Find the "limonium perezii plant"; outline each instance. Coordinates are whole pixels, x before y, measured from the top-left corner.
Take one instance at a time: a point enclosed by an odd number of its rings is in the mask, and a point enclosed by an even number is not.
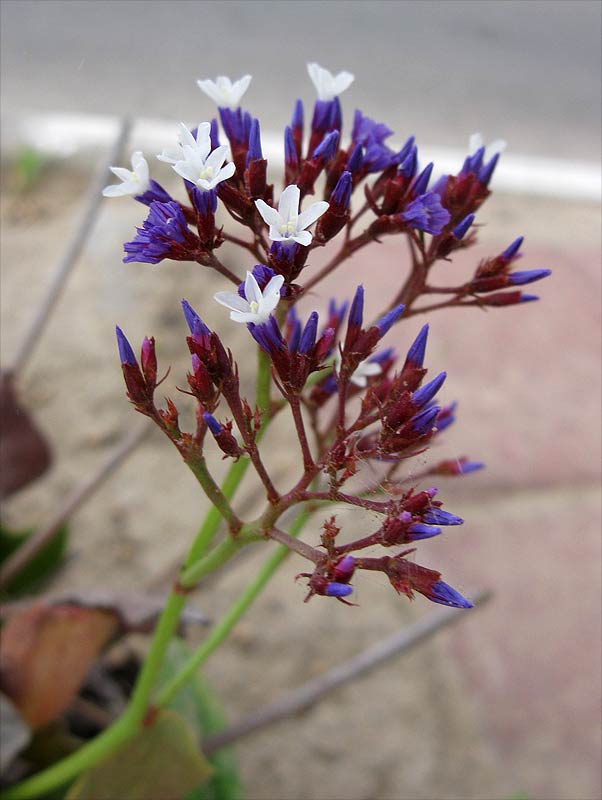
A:
[[[64,781],[129,738],[151,709],[163,707],[219,644],[290,551],[303,562],[297,578],[306,581],[306,597],[353,605],[353,592],[364,571],[383,572],[395,591],[411,599],[417,594],[435,603],[468,609],[472,600],[415,559],[416,544],[464,521],[444,507],[432,480],[438,476],[466,476],[484,465],[463,457],[449,457],[417,470],[410,460],[440,440],[455,418],[455,404],[437,401],[447,374],[426,375],[428,326],[413,322],[416,315],[442,308],[514,306],[538,299],[521,288],[550,274],[546,269],[513,269],[521,253],[522,237],[477,264],[470,280],[440,286],[433,280],[431,267],[476,244],[476,214],[490,193],[490,185],[504,142],[485,147],[479,135],[470,138],[469,152],[457,174],[442,175],[432,182],[433,163],[421,164],[414,137],[393,148],[391,129],[356,110],[345,135],[339,96],[355,79],[348,71],[334,75],[314,62],[307,69],[318,95],[308,125],[299,100],[283,136],[283,184],[278,190],[268,182],[259,121],[241,105],[252,78],[199,80],[197,85],[217,106],[219,120],[202,121],[195,129],[180,123],[175,141],[156,157],[183,179],[182,191],[173,197],[151,177],[148,162],[139,150],[131,156],[132,169],[112,168],[119,181],[103,190],[106,197],[129,196],[147,208],[146,217],[125,247],[125,263],[195,262],[222,275],[224,286],[211,298],[203,287],[202,271],[196,296],[182,301],[182,325],[190,355],[187,390],[196,408],[196,428],[183,430],[174,400],[157,401],[156,390],[169,365],[158,366],[154,338],[144,338],[138,354],[118,326],[117,344],[129,401],[167,436],[197,478],[211,505],[167,602],[125,717],[61,765]],[[189,591],[243,547],[259,540],[276,540],[281,545],[223,621],[219,622],[179,673],[164,686],[157,686],[158,671]],[[397,237],[400,248],[385,297],[371,298],[384,304],[373,320],[365,319],[364,298],[369,282],[345,294],[348,280],[340,282],[341,294],[322,301],[315,288],[351,257],[378,246],[383,237]],[[289,415],[290,441],[279,445],[297,456],[289,476],[271,473],[261,446],[264,433],[277,415]],[[242,396],[235,354],[228,347],[228,326],[244,325],[259,358],[254,396]],[[261,483],[266,506],[255,519],[243,519],[237,509],[235,493],[250,466]],[[223,483],[218,485],[206,456],[215,444],[231,465]],[[202,320],[207,302],[223,306],[223,338]],[[244,258],[228,264],[219,255],[224,241],[239,247]],[[333,504],[353,506],[362,513],[339,525]],[[401,325],[395,340],[405,342],[401,354],[385,343],[390,328]],[[297,303],[309,297],[315,310],[299,315]],[[319,253],[320,269],[311,263]]]

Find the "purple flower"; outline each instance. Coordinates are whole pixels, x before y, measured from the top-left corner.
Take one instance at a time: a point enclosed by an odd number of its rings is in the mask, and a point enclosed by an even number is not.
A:
[[[394,132],[383,123],[378,123],[356,110],[352,132],[352,140],[355,146],[361,145],[363,149],[363,165],[367,173],[379,172],[391,165],[400,163],[403,157],[403,150],[397,153],[390,149],[384,142]]]
[[[441,205],[439,195],[434,192],[430,191],[418,197],[406,206],[405,211],[401,213],[402,219],[406,221],[410,226],[418,229],[435,236],[439,235],[450,219],[450,213]]]
[[[125,257],[124,262],[138,262],[155,264],[167,258],[175,260],[190,260],[200,244],[198,237],[190,231],[179,204],[175,202],[152,202],[150,206],[150,212],[142,227],[137,229],[138,233],[132,241],[124,244]]]

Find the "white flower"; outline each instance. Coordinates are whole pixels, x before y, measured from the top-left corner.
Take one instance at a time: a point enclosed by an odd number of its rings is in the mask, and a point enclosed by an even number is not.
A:
[[[329,203],[322,201],[314,203],[303,212],[299,213],[300,192],[299,187],[293,184],[286,187],[281,194],[277,210],[270,206],[262,200],[255,200],[256,206],[262,218],[269,226],[269,238],[274,241],[295,242],[307,246],[312,242],[312,234],[305,229],[315,222],[329,207]]]
[[[342,71],[335,76],[329,71],[313,61],[307,64],[307,69],[310,77],[316,89],[319,100],[326,101],[332,100],[348,88],[354,80],[354,75],[346,71]]]
[[[359,364],[349,379],[351,383],[361,388],[365,388],[367,385],[367,378],[380,374],[383,371],[381,365],[377,362],[370,361],[366,359]],[[338,348],[335,357],[335,363],[334,370],[339,373],[342,359],[340,351]]]
[[[157,159],[163,162],[173,164],[181,160],[186,160],[187,154],[191,157],[195,152],[204,161],[209,154],[211,149],[210,132],[211,127],[210,123],[204,122],[199,124],[197,131],[196,139],[184,123],[179,123],[178,143],[173,147],[163,149],[162,155],[157,155]]]
[[[262,292],[252,272],[247,272],[244,288],[245,300],[238,293],[230,292],[218,292],[213,296],[216,301],[230,310],[230,319],[236,322],[260,324],[266,322],[280,300],[280,290],[285,278],[281,275],[274,275],[267,284]]]
[[[499,139],[492,142],[487,146],[484,158],[484,161],[487,161],[495,155],[504,151],[507,145],[507,141]],[[477,132],[469,136],[469,147],[468,152],[473,155],[478,149],[484,146],[484,141],[481,133]]]
[[[178,175],[191,182],[204,191],[208,191],[214,188],[221,182],[231,177],[235,172],[235,165],[231,162],[223,166],[228,153],[228,148],[225,144],[218,147],[213,151],[209,153],[210,147],[202,143],[194,147],[188,144],[182,146],[182,159],[175,162],[172,167]]]
[[[247,90],[252,79],[252,75],[246,75],[233,83],[227,76],[218,76],[215,81],[209,80],[197,80],[198,87],[215,102],[220,107],[226,107],[232,109],[237,108],[240,104],[240,100]]]
[[[131,157],[132,170],[120,167],[110,167],[111,172],[122,181],[122,183],[110,185],[104,188],[102,192],[103,196],[107,197],[126,196],[135,196],[143,194],[150,187],[149,170],[148,164],[141,151],[134,151]]]

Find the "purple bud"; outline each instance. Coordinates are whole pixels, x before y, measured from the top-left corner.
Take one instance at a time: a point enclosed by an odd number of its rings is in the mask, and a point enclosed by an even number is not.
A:
[[[249,133],[247,160],[247,164],[251,161],[263,160],[263,156],[261,147],[260,130],[259,122],[255,117],[252,121]]]
[[[205,325],[197,314],[186,300],[182,300],[181,303],[186,321],[192,335],[198,335],[209,336],[211,332],[209,328]]]
[[[357,288],[350,308],[348,325],[355,328],[360,329],[362,325],[363,319],[364,293],[363,285],[359,285]]]
[[[338,561],[334,569],[334,576],[338,581],[346,583],[350,580],[355,570],[355,559],[352,555],[347,554]]]
[[[260,288],[263,291],[271,279],[276,274],[272,268],[262,264],[256,264],[253,268],[252,273]],[[242,299],[246,299],[245,290],[245,280],[238,285],[237,292]]]
[[[399,172],[406,177],[414,177],[417,167],[417,149],[413,144],[408,154],[404,159],[399,168]]]
[[[210,137],[211,149],[212,151],[219,147],[219,131],[218,122],[216,118],[212,118],[210,125]]]
[[[402,163],[406,158],[414,146],[415,138],[412,134],[406,141],[397,156],[399,163]]]
[[[420,523],[414,523],[409,527],[408,532],[412,540],[419,540],[434,537],[441,534],[442,532],[441,528],[430,526]]]
[[[347,164],[347,170],[352,173],[355,173],[360,170],[363,164],[363,150],[361,144],[357,144],[349,157]]]
[[[320,159],[323,161],[328,161],[332,159],[336,153],[338,147],[339,137],[339,130],[334,130],[325,136],[321,143],[314,149],[312,156],[315,159]]]
[[[116,325],[116,334],[120,358],[122,364],[127,364],[133,366],[137,366],[137,361],[133,350],[129,342],[120,327]]]
[[[461,461],[458,464],[459,474],[468,474],[485,468],[485,464],[481,462]]]
[[[393,324],[397,322],[405,310],[405,306],[403,304],[399,304],[383,316],[376,324],[376,326],[379,330],[381,339],[386,334]]]
[[[206,411],[203,415],[203,418],[213,435],[217,435],[221,432],[223,427],[212,414]]]
[[[414,432],[421,436],[426,435],[434,426],[435,421],[439,413],[440,408],[436,406],[422,410],[413,417],[410,422],[411,427]]]
[[[523,293],[522,292],[521,297],[519,302],[522,303],[530,302],[539,300],[539,297],[531,294]]]
[[[523,285],[531,283],[547,277],[551,274],[551,270],[547,269],[536,269],[534,270],[518,271],[508,275],[508,280],[511,285]]]
[[[285,148],[285,162],[287,166],[296,168],[298,165],[298,157],[291,127],[287,126],[285,130],[284,144]]]
[[[311,314],[304,328],[299,345],[299,353],[306,355],[311,351],[315,344],[317,332],[318,318],[318,314],[314,310]]]
[[[405,364],[420,368],[423,366],[429,329],[429,325],[425,324],[422,328],[408,351]]]
[[[519,250],[524,240],[524,237],[519,237],[503,251],[499,257],[508,261],[516,257]]]
[[[488,186],[492,176],[497,164],[500,154],[496,153],[490,160],[490,161],[479,170],[478,177],[479,181],[485,186]]]
[[[450,526],[461,525],[464,521],[463,519],[440,508],[436,507],[430,507],[423,515],[423,521],[428,524]]]
[[[415,179],[412,186],[413,193],[418,196],[424,194],[427,188],[434,165],[431,161]]]
[[[344,597],[349,595],[353,592],[353,588],[349,585],[336,582],[329,582],[326,587],[326,591],[325,592],[326,596],[335,597]]]
[[[350,202],[352,190],[352,176],[350,171],[344,171],[341,175],[337,183],[330,196],[330,204],[341,210],[347,210]]]
[[[293,129],[298,128],[302,128],[304,123],[304,116],[302,100],[298,99],[295,104],[292,117],[291,125]]]
[[[456,239],[461,240],[465,235],[473,223],[475,216],[474,214],[469,214],[453,229],[452,234]]]
[[[418,408],[420,408],[428,403],[437,393],[443,384],[446,378],[446,372],[442,372],[428,383],[420,388],[412,394],[412,403]]]
[[[473,604],[454,589],[446,583],[442,581],[438,581],[429,587],[429,592],[426,596],[432,601],[443,605],[461,608],[472,608]]]

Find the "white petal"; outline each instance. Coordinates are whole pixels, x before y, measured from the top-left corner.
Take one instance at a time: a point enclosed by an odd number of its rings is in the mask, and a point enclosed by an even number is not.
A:
[[[496,154],[502,153],[506,149],[507,145],[506,141],[502,139],[497,139],[499,140],[495,140],[487,146],[487,153],[489,158]]]
[[[181,146],[169,148],[164,148],[161,154],[156,156],[157,159],[163,162],[173,164],[182,159],[183,152]]]
[[[196,183],[198,177],[199,171],[195,164],[189,161],[182,160],[176,162],[173,166],[174,171],[183,178],[193,183]]]
[[[293,236],[288,239],[294,241],[304,246],[311,244],[312,238],[312,234],[308,231],[300,231]]]
[[[264,201],[260,199],[255,201],[255,204],[261,216],[266,224],[279,229],[280,225],[283,225],[283,220],[278,212]]]
[[[113,185],[109,185],[102,190],[102,195],[106,197],[110,197],[125,196],[129,194],[129,192],[123,190],[124,184],[117,184]]]
[[[360,364],[356,370],[356,372],[361,371],[361,374],[367,376],[372,376],[376,375],[381,374],[382,370],[381,365],[376,362],[371,362],[365,361]]]
[[[367,380],[365,376],[354,373],[350,378],[350,382],[357,386],[364,389],[367,385]]]
[[[262,292],[252,272],[247,271],[244,289],[245,297],[249,304],[253,302],[259,304],[262,299]]]
[[[133,175],[132,171],[122,167],[110,167],[110,171],[117,177],[122,181],[127,181],[131,179]]]
[[[252,75],[245,75],[237,81],[234,84],[232,88],[233,98],[238,106],[242,97],[246,92],[250,84],[252,79]]]
[[[233,311],[245,312],[249,312],[249,304],[236,293],[223,291],[215,294],[214,299],[220,304]]]
[[[319,64],[312,62],[307,64],[307,69],[309,76],[313,83],[318,95],[318,99],[324,99],[322,95],[324,83],[324,74],[326,71]]]
[[[206,80],[197,80],[197,84],[201,90],[215,102],[220,105],[222,101],[222,93],[213,81],[208,79]]]
[[[190,130],[184,123],[180,122],[178,126],[179,132],[178,138],[180,143],[182,146],[187,145],[195,149],[196,149],[197,143],[195,139]]]
[[[333,90],[335,95],[338,95],[345,91],[351,84],[354,80],[354,75],[347,71],[342,71],[335,76],[333,80]]]
[[[230,320],[241,323],[254,323],[256,324],[267,321],[267,317],[264,319],[259,313],[231,311],[230,316]]]
[[[483,138],[480,132],[474,132],[469,138],[468,153],[472,154],[481,147],[483,146]]]
[[[133,171],[141,178],[139,179],[148,181],[149,173],[148,163],[147,162],[141,151],[136,151],[131,155],[131,160]]]
[[[284,282],[284,277],[281,275],[274,275],[266,285],[263,291],[263,295],[264,299],[273,296],[277,298],[277,302],[280,298],[280,291]]]
[[[300,199],[300,188],[293,184],[286,187],[281,194],[278,206],[278,212],[284,224],[290,221],[292,217],[297,218]]]
[[[298,218],[297,229],[300,231],[305,229],[315,222],[319,217],[327,211],[329,207],[329,203],[324,201],[320,201],[315,203],[314,203],[301,213]]]
[[[211,127],[210,123],[204,122],[199,124],[197,131],[196,142],[196,148],[200,156],[203,160],[207,158],[211,150],[211,146],[210,131]]]
[[[236,168],[232,161],[221,168],[218,172],[215,179],[216,184],[223,181],[228,179],[234,175]]]
[[[205,166],[210,167],[215,173],[221,168],[227,156],[228,150],[227,146],[221,145],[214,150],[205,160]]]

